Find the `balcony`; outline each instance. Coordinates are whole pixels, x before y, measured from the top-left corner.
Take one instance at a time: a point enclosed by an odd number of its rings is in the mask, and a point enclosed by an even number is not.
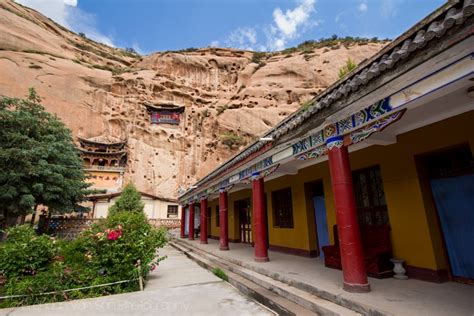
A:
[[[91,165],[87,165],[89,166],[84,166],[84,170],[87,171],[95,171],[114,172],[125,172],[125,167],[115,166],[103,166]]]

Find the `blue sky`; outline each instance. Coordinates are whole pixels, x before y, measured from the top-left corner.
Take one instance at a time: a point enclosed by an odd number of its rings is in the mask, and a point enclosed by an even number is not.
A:
[[[332,35],[389,38],[395,38],[445,2],[440,0],[16,0],[18,2],[36,9],[57,22],[77,32],[82,32],[91,38],[113,46],[122,47],[132,47],[143,54],[159,51],[183,49],[193,47],[217,46],[269,51],[278,50],[296,45],[306,40],[328,37]]]

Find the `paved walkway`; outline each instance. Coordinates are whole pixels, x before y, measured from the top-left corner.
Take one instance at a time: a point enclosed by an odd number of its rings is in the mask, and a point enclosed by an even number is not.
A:
[[[219,251],[219,241],[210,239],[207,245],[200,244],[199,240],[191,241],[184,239],[178,239],[222,258],[241,262],[247,267],[253,266],[257,269],[263,269],[272,274],[310,285],[343,299],[349,299],[374,308],[386,314],[414,316],[427,315],[434,316],[459,315],[474,316],[474,286],[452,282],[448,282],[439,284],[411,279],[409,280],[384,279],[368,278],[372,289],[370,293],[364,294],[348,293],[342,289],[342,271],[326,268],[321,258],[307,258],[273,251],[269,251],[270,261],[265,263],[256,263],[253,258],[255,250],[250,245],[238,243],[229,243],[230,251]]]
[[[168,256],[151,275],[144,291],[108,296],[104,297],[49,304],[37,305],[12,309],[0,309],[0,316],[17,316],[24,315],[47,316],[61,316],[68,315],[92,316],[97,315],[104,316],[111,315],[115,316],[124,315],[130,316],[139,315],[276,315],[264,307],[242,295],[237,290],[227,283],[221,280],[208,271],[202,268],[172,247],[166,246],[159,254]]]

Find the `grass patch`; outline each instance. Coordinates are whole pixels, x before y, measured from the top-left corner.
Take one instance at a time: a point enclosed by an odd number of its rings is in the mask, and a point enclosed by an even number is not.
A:
[[[338,76],[339,80],[340,79],[344,77],[353,70],[357,67],[357,64],[349,58],[348,58],[345,65],[339,69]]]
[[[104,65],[95,64],[91,67],[98,69],[112,72],[113,75],[119,75],[123,73],[128,71],[129,70],[128,68],[112,67],[114,66]]]
[[[243,137],[233,132],[229,131],[220,136],[222,144],[223,144],[229,147],[229,149],[231,149],[235,146],[239,146],[245,143]]]
[[[217,267],[212,269],[212,273],[219,278],[227,282],[228,282],[228,277],[226,273],[221,269]]]
[[[50,53],[36,50],[28,49],[26,50],[24,50],[20,51],[20,52],[32,54],[47,55],[52,57],[61,58],[59,59],[64,59],[64,57],[62,56],[57,55]]]
[[[223,112],[229,108],[228,105],[223,105],[225,106],[218,106],[216,110],[217,111],[217,115],[219,115],[223,113]]]
[[[313,104],[313,100],[309,100],[305,102],[301,105],[301,109],[303,112],[309,109],[309,107]]]

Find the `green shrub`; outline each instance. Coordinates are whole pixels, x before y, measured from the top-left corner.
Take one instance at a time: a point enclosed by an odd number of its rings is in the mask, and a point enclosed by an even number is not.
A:
[[[228,282],[228,277],[226,273],[221,269],[217,267],[213,269],[212,268],[212,273],[221,279],[227,282]]]
[[[302,111],[306,111],[307,110],[312,106],[313,102],[313,100],[311,99],[307,101],[302,104],[301,107]]]
[[[134,268],[138,260],[140,260],[143,273],[145,274],[156,265],[156,253],[156,249],[163,247],[166,242],[166,229],[155,229],[149,224],[145,214],[142,212],[119,212],[109,216],[102,224],[95,225],[81,236],[77,241],[79,251],[85,255],[90,265],[110,276],[114,276],[118,279],[123,280],[132,278],[137,275]]]
[[[344,77],[353,70],[357,67],[357,64],[349,58],[348,58],[346,62],[346,65],[340,68],[339,71],[338,75],[339,79],[343,78]]]
[[[221,136],[221,143],[229,147],[230,149],[234,147],[235,146],[239,146],[243,144],[244,142],[243,138],[240,136],[234,133],[229,131],[222,135]]]
[[[30,227],[22,226],[9,230],[7,242],[1,247],[2,269],[7,279],[4,289],[0,291],[8,295],[27,295],[24,297],[8,299],[0,303],[0,307],[15,306],[53,302],[134,291],[139,289],[138,278],[138,264],[139,259],[142,276],[146,278],[149,271],[154,269],[163,258],[157,256],[156,250],[166,244],[167,229],[157,229],[148,223],[146,216],[143,212],[119,212],[93,225],[73,241],[59,240],[55,241],[46,236],[36,236]],[[125,280],[131,280],[129,282],[67,292],[62,291],[94,285],[100,285]],[[8,245],[15,242],[17,251],[22,254],[15,257]],[[60,292],[49,295],[38,295],[36,294],[56,291]],[[31,261],[37,263],[32,266]],[[13,267],[18,264],[18,268]]]
[[[37,236],[34,230],[28,225],[22,225],[11,228],[7,230],[7,238],[5,242],[0,245],[0,271],[7,279],[13,277],[28,275],[34,275],[40,271],[46,269],[56,252],[54,241],[47,235]]]
[[[141,195],[132,182],[129,182],[126,186],[117,200],[109,209],[109,215],[115,214],[119,212],[143,212],[144,208],[144,204],[141,200]]]
[[[252,57],[251,62],[259,64],[264,61],[261,60],[267,56],[267,53],[263,52],[254,52]]]

